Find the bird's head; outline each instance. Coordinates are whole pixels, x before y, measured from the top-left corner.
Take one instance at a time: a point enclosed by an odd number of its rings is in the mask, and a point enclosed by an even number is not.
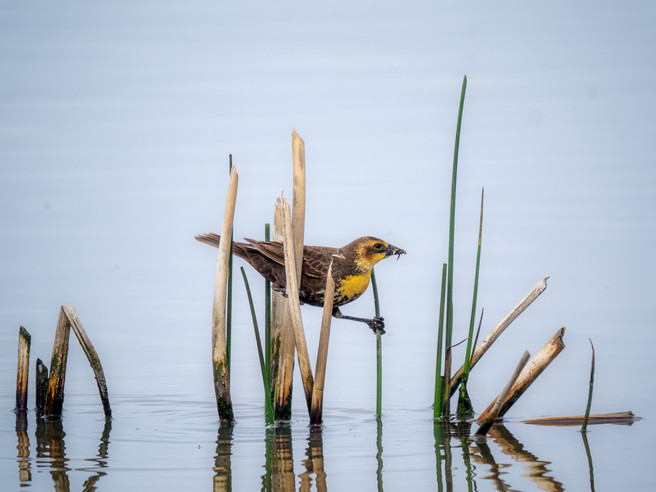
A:
[[[387,257],[394,255],[398,257],[402,254],[406,254],[406,251],[390,244],[382,239],[367,236],[357,239],[345,247],[344,250],[352,250],[354,260],[358,267],[365,271],[370,271],[376,263]]]

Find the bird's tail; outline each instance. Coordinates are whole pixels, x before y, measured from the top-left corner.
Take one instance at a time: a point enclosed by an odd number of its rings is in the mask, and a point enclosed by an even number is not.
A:
[[[220,243],[220,235],[212,233],[202,234],[195,236],[195,239],[201,242],[209,245],[218,248]]]

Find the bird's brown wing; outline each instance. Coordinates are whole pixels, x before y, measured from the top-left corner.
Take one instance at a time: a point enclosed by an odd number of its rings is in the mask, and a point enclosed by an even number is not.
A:
[[[304,246],[304,250],[302,271],[304,276],[319,278],[324,278],[327,272],[332,254],[338,254],[338,248],[315,246]],[[258,241],[247,238],[244,238],[248,243],[263,255],[275,262],[284,266],[284,251],[282,242],[274,242]]]
[[[333,255],[339,254],[339,250],[337,248],[317,246],[306,246],[304,249],[303,275],[319,278],[325,278]]]

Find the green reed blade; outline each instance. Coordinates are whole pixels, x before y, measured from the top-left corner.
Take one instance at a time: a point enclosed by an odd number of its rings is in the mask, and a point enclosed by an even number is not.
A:
[[[376,409],[376,416],[382,416],[382,335],[378,330],[376,333],[376,350],[377,372],[377,386]],[[375,308],[375,316],[380,318],[380,309],[377,285],[374,271],[372,268],[371,279]]]
[[[472,351],[475,346],[473,342],[476,311],[478,286],[480,267],[481,248],[482,240],[483,213],[484,201],[484,189],[482,189],[481,197],[480,214],[479,228],[477,252],[473,293],[470,321],[465,358],[461,383],[458,407],[458,413],[463,419],[471,416],[474,412],[466,387],[469,373],[471,368],[471,359]]]
[[[270,375],[271,372],[271,285],[270,281],[265,279],[265,365]],[[270,224],[265,222],[265,240],[270,242]]]
[[[457,175],[459,149],[462,118],[467,82],[466,74],[463,79],[458,115],[454,151],[450,207],[449,236],[447,282],[446,307],[446,321],[445,348],[448,353],[452,344],[453,321],[453,286],[454,252],[455,220],[456,191]],[[445,375],[450,375],[450,362],[451,358],[447,355],[445,362]]]
[[[249,284],[244,268],[240,267],[247,293],[251,313],[259,359],[264,387],[265,401],[265,418],[267,425],[273,425],[274,421],[273,411],[271,399],[270,380],[269,371],[265,364],[262,346],[256,316],[255,309]]]
[[[442,270],[441,290],[439,311],[437,351],[436,360],[435,393],[434,404],[434,419],[438,419],[441,415],[441,413],[444,390],[445,383],[441,373],[444,330],[444,319],[445,297],[447,270],[447,264],[444,262]]]
[[[591,368],[589,386],[589,391],[587,403],[586,410],[581,430],[582,433],[586,433],[591,407],[593,391],[594,382],[595,360],[595,353],[594,346],[590,338],[589,340],[592,350]]]

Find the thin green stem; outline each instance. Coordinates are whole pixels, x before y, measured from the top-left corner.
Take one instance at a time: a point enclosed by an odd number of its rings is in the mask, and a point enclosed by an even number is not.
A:
[[[584,419],[581,430],[582,433],[586,433],[591,407],[593,391],[594,382],[595,360],[595,355],[594,346],[590,338],[589,340],[592,350],[591,370],[590,374],[589,389],[587,404]]]
[[[468,418],[474,414],[474,410],[467,389],[468,378],[471,367],[471,357],[474,345],[473,344],[475,319],[476,313],[478,285],[479,278],[482,236],[484,193],[483,189],[481,195],[480,216],[478,241],[473,294],[469,328],[462,375],[458,405],[458,416],[463,419]]]
[[[269,373],[271,373],[271,283],[265,279],[265,365]],[[270,223],[265,223],[265,240],[270,241]]]
[[[382,336],[379,330],[376,333],[376,350],[377,372],[377,386],[376,409],[376,414],[379,418],[382,414]],[[372,268],[371,279],[375,308],[375,316],[380,318],[380,309],[377,285],[374,271]]]
[[[454,252],[455,220],[456,191],[458,160],[462,117],[468,77],[464,76],[462,85],[456,132],[453,163],[450,208],[448,259],[446,307],[446,324],[445,343],[446,351],[449,352],[452,343],[453,321],[453,286]],[[450,364],[451,358],[448,352],[445,361],[445,376],[450,376]]]
[[[240,267],[247,293],[253,323],[254,331],[263,380],[265,399],[265,417],[267,425],[272,425],[274,422],[273,410],[271,401],[270,382],[270,378],[269,371],[265,364],[263,352],[254,305],[248,280],[244,268]]]

